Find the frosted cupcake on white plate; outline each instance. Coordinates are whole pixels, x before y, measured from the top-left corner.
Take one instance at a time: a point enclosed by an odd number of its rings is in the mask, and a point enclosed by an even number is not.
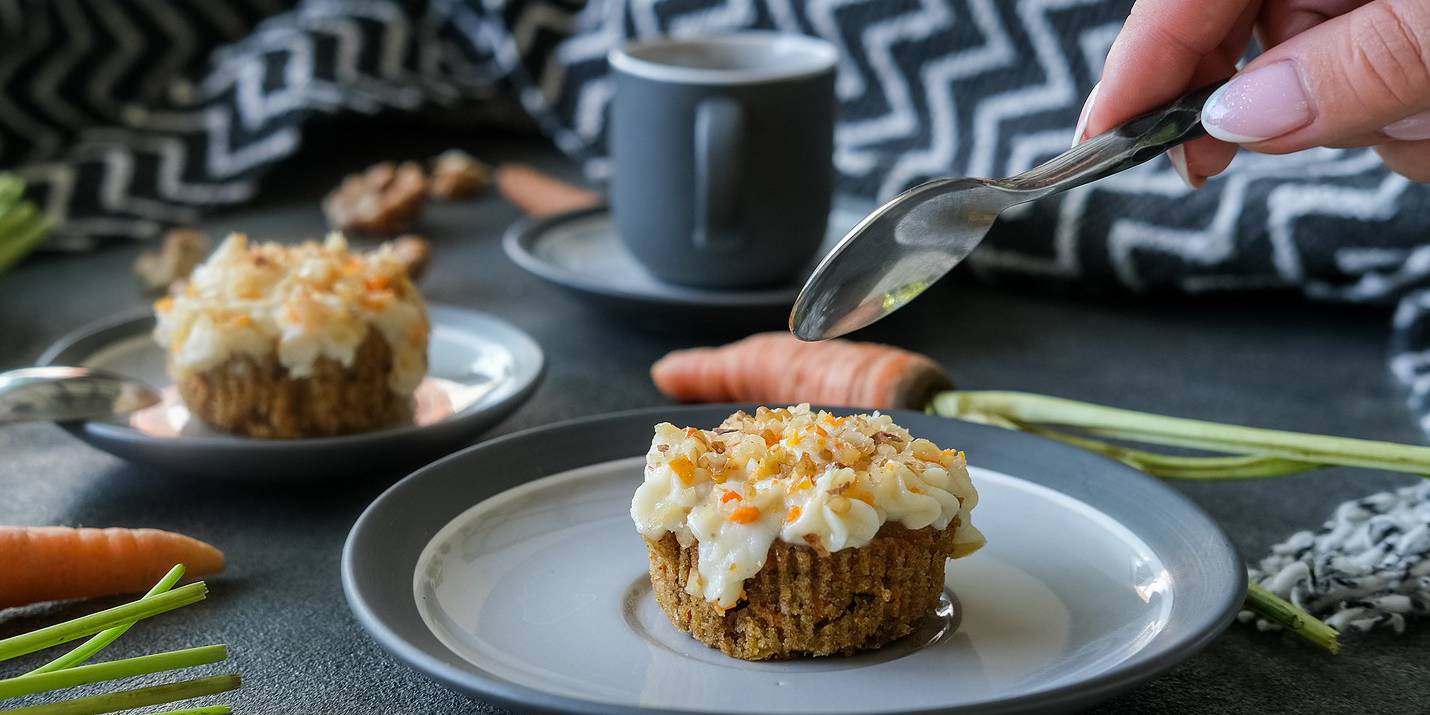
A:
[[[243,234],[233,234],[172,294],[155,302],[155,339],[166,349],[168,370],[190,412],[215,428],[242,435],[279,438],[338,435],[389,426],[403,417],[427,368],[428,320],[425,305],[408,276],[405,264],[387,247],[365,253],[350,251],[344,236],[332,234],[324,241],[293,245],[251,244]]]
[[[752,660],[843,654],[880,647],[913,631],[936,608],[945,583],[945,560],[970,554],[985,543],[969,517],[979,498],[968,475],[964,453],[915,438],[884,414],[837,417],[802,406],[759,410],[752,416],[740,411],[712,430],[657,424],[642,483],[633,498],[631,516],[647,544],[652,584],[659,605],[676,626],[733,657]]]

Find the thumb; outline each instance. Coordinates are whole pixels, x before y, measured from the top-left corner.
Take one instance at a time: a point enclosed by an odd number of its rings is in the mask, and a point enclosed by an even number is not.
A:
[[[1376,132],[1385,126],[1430,108],[1430,0],[1377,0],[1318,25],[1263,53],[1208,99],[1203,111],[1203,122],[1211,136],[1267,153],[1284,153],[1322,145],[1347,145],[1377,143]]]

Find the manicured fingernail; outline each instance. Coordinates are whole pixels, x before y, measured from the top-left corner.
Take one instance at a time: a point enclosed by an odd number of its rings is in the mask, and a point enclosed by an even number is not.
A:
[[[1086,137],[1084,136],[1088,119],[1094,103],[1100,84],[1100,82],[1091,89],[1085,101],[1075,128],[1072,146],[1075,146],[1083,141]]]
[[[1209,134],[1218,139],[1233,143],[1248,143],[1272,139],[1310,124],[1315,116],[1295,64],[1290,61],[1280,61],[1236,76],[1209,97],[1203,108],[1202,122]]]
[[[1201,177],[1194,178],[1190,175],[1185,152],[1184,145],[1177,145],[1168,150],[1166,154],[1175,171],[1188,187],[1198,189],[1205,183],[1205,179]]]
[[[1393,139],[1405,141],[1417,141],[1430,139],[1430,110],[1392,123],[1383,127],[1382,132],[1387,136]]]

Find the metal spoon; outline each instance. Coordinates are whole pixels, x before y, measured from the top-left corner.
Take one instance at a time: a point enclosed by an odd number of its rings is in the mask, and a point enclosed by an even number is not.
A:
[[[1143,163],[1173,147],[1206,134],[1200,120],[1202,107],[1221,82],[1193,91],[1170,104],[1084,142],[1041,165],[1023,173],[1003,179],[947,178],[934,180],[908,190],[881,206],[854,227],[820,263],[799,294],[790,316],[789,329],[801,340],[822,340],[837,337],[873,323],[911,301],[969,255],[982,240],[1000,213],[1009,207],[1074,188]]]
[[[34,367],[18,369],[0,373],[0,424],[44,420],[62,421],[100,418],[124,414],[160,403],[160,392],[140,381],[104,371],[78,367]]]

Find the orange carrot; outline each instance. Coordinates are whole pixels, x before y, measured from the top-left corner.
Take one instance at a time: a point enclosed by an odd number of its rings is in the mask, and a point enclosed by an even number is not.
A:
[[[224,569],[224,554],[207,543],[175,533],[152,529],[38,527],[0,526],[0,609],[45,601],[142,592],[149,588],[175,564],[182,563],[187,567],[187,576],[195,579]]]
[[[758,507],[748,506],[743,506],[735,509],[730,515],[729,519],[737,523],[746,524],[752,523],[758,520],[762,514]]]
[[[939,365],[926,356],[886,345],[838,340],[815,343],[803,342],[786,333],[760,333],[718,348],[700,348],[671,352],[651,367],[652,380],[664,394],[679,401],[696,402],[734,401],[784,405],[805,402],[820,405],[881,409],[898,407],[923,408],[934,392],[953,386],[951,381]]]
[[[499,166],[496,171],[495,182],[500,193],[529,216],[540,217],[599,205],[601,198],[594,192],[569,184],[526,164],[511,163]]]

